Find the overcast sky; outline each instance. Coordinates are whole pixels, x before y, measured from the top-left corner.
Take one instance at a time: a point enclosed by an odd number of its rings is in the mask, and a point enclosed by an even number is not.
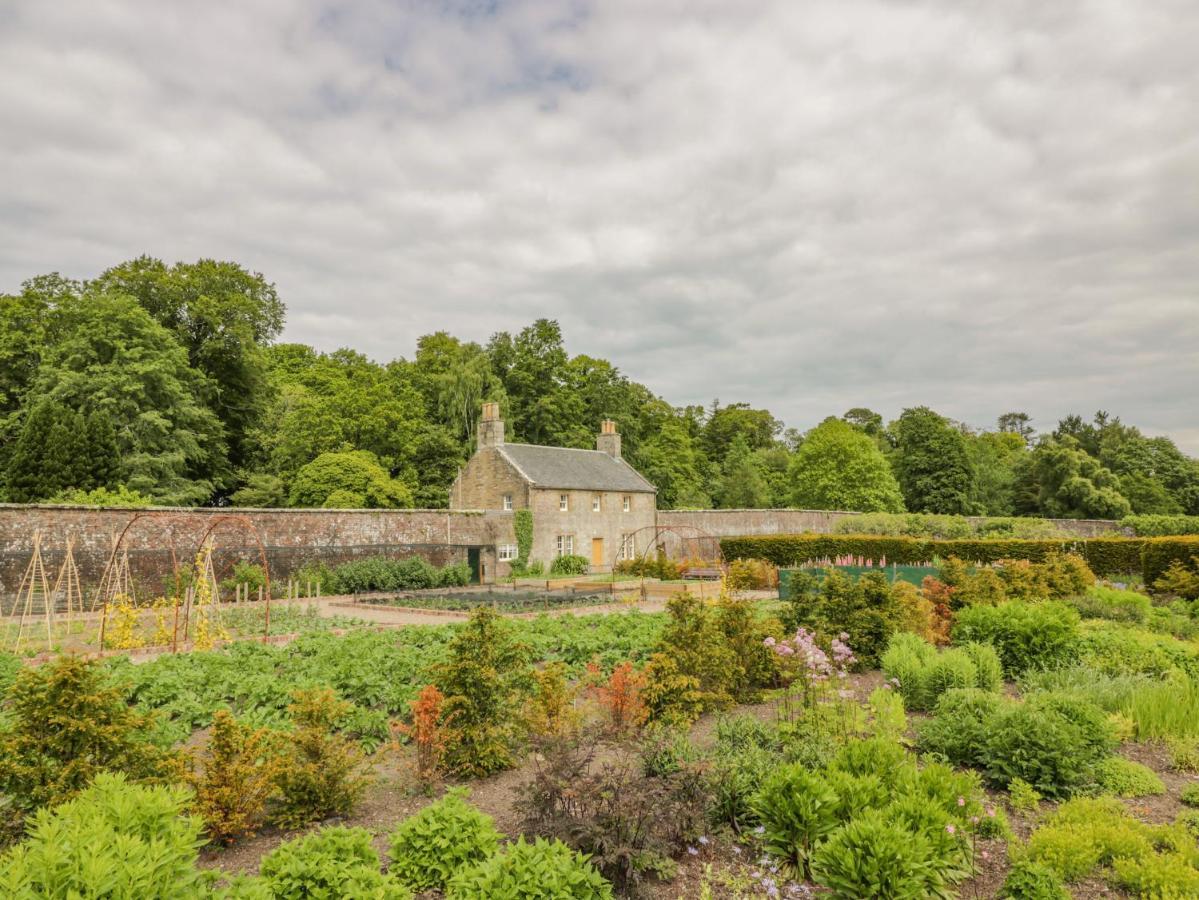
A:
[[[1014,408],[1048,430],[1061,415],[1104,408],[1199,455],[1199,5],[1193,0],[756,0],[540,2],[420,2],[261,0],[210,3],[0,0],[0,292],[47,270],[84,278],[143,252],[168,261],[231,258],[273,280],[289,309],[285,338],[329,349],[348,344],[380,360],[412,355],[417,335],[440,329],[477,341],[545,315],[561,321],[570,351],[605,357],[674,403],[750,401],[802,429],[859,404],[891,416],[918,403],[979,426]]]

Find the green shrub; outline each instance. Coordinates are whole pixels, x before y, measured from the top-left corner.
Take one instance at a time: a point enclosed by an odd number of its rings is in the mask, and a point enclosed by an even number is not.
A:
[[[1191,642],[1178,640],[1167,635],[1156,634],[1137,628],[1115,623],[1094,621],[1084,624],[1080,658],[1088,665],[1102,672],[1116,675],[1125,674],[1140,674],[1163,676],[1176,669],[1199,678],[1199,647]]]
[[[351,594],[381,591],[406,591],[466,585],[470,583],[471,573],[469,565],[464,562],[437,568],[421,557],[399,559],[377,556],[349,561],[332,568],[321,563],[305,567],[295,574],[301,584],[310,581],[317,583],[325,594]]]
[[[1109,726],[1101,711],[1092,705],[1063,698],[1046,699],[1046,694],[1022,703],[1011,704],[992,719],[983,747],[984,767],[988,780],[999,786],[1006,786],[1016,776],[1026,781],[1045,797],[1065,797],[1094,781],[1097,766],[1107,754],[1112,743]]]
[[[1199,516],[1146,514],[1126,516],[1120,523],[1122,527],[1131,529],[1137,536],[1148,537],[1190,535],[1199,535]]]
[[[1077,657],[1080,645],[1079,614],[1072,607],[1060,602],[1031,603],[1013,601],[995,607],[973,606],[959,610],[952,631],[955,643],[974,641],[991,644],[999,654],[1005,673],[1013,677],[1034,668],[1053,668],[1073,662]]]
[[[519,711],[533,684],[528,648],[513,639],[511,626],[490,608],[482,607],[473,611],[469,620],[455,634],[448,647],[448,659],[435,669],[435,683],[445,696],[442,708],[446,729],[445,764],[452,773],[472,777],[481,777],[511,766],[513,745],[522,737],[518,729]]]
[[[848,635],[844,640],[853,650],[860,665],[870,667],[878,665],[880,656],[905,614],[885,575],[870,572],[856,579],[830,568],[814,593],[792,598],[792,606],[784,622],[790,628],[802,626],[812,629],[826,641],[843,633]]]
[[[532,844],[522,838],[475,866],[461,870],[452,879],[446,894],[447,900],[578,900],[609,900],[612,896],[611,887],[587,861],[586,857],[576,853],[560,842],[536,838]]]
[[[310,898],[361,897],[376,900],[410,900],[412,892],[391,877],[380,873],[380,858],[372,845],[371,833],[364,829],[333,826],[282,844],[263,859],[260,868],[261,879],[268,887],[274,900],[306,900]]]
[[[361,751],[354,741],[334,732],[335,725],[351,710],[351,704],[338,700],[331,689],[295,691],[289,713],[294,725],[277,778],[281,798],[273,820],[285,827],[294,828],[335,815],[348,815],[360,800],[370,781]]]
[[[766,851],[781,860],[787,871],[803,878],[809,877],[813,850],[839,826],[838,813],[840,799],[821,775],[809,771],[802,765],[792,764],[778,768],[766,779],[758,793],[750,800],[750,807],[763,829],[763,840]]]
[[[738,833],[760,823],[753,809],[752,800],[768,777],[781,763],[780,754],[753,744],[737,748],[716,748],[708,777],[710,796],[709,814],[714,824],[727,824]]]
[[[1122,590],[1102,585],[1094,585],[1083,595],[1073,598],[1071,602],[1084,618],[1098,618],[1142,624],[1147,621],[1153,608],[1151,600],[1145,595],[1131,590]]]
[[[928,858],[929,849],[925,840],[899,825],[888,822],[876,811],[863,815],[837,830],[814,854],[812,864],[814,881],[828,890],[828,896],[837,900],[857,900],[867,897],[883,900],[920,900],[928,896],[928,879],[932,873]]]
[[[441,799],[405,820],[392,832],[390,846],[391,874],[415,891],[443,888],[456,871],[464,866],[477,863],[496,851],[501,835],[496,831],[493,819],[466,803],[467,789],[459,788],[450,791]]]
[[[1043,798],[1041,794],[1030,784],[1022,778],[1016,777],[1008,783],[1009,803],[1013,809],[1024,811],[1031,811],[1036,809]]]
[[[1010,703],[996,694],[975,689],[954,689],[943,694],[936,704],[934,717],[920,723],[917,729],[919,745],[922,751],[938,755],[956,765],[982,767],[986,764],[985,743],[991,731],[993,722]]]
[[[1159,776],[1146,766],[1119,756],[1112,756],[1100,762],[1097,769],[1096,778],[1101,793],[1127,798],[1133,798],[1165,794],[1165,786]]]
[[[999,896],[1003,900],[1070,900],[1071,895],[1064,886],[1060,877],[1052,868],[1026,858],[1020,858],[1014,862],[1005,880]]]
[[[929,664],[937,653],[936,648],[919,636],[906,633],[897,633],[891,637],[880,660],[881,668],[887,677],[898,682],[897,688],[907,709],[915,710],[928,708],[925,703],[923,676]]]
[[[1180,794],[1179,799],[1184,805],[1195,807],[1199,807],[1199,783],[1192,783],[1184,787]]]
[[[1190,564],[1177,560],[1172,561],[1164,573],[1151,584],[1155,593],[1175,596],[1188,600],[1194,600],[1199,599],[1199,554],[1191,558]]]
[[[24,817],[43,807],[53,807],[85,788],[100,772],[119,771],[136,781],[161,781],[177,768],[178,758],[151,743],[155,720],[129,707],[123,692],[97,663],[64,654],[48,664],[20,671],[4,700],[2,714],[6,726],[0,733],[0,794],[5,802],[0,805],[0,830],[14,836],[20,833]]]
[[[1000,517],[979,518],[962,516],[913,513],[867,513],[849,516],[839,520],[834,527],[835,534],[901,536],[956,540],[967,539],[977,536],[992,539],[1044,539],[1069,537],[1050,520],[1034,518]]]
[[[1157,898],[1182,898],[1199,896],[1199,871],[1191,863],[1192,858],[1180,853],[1168,853],[1139,858],[1122,856],[1112,860],[1116,883],[1132,892],[1137,896]]]
[[[0,859],[0,895],[17,900],[40,898],[133,898],[140,900],[184,900],[208,896],[205,879],[196,867],[203,824],[199,818],[185,815],[190,795],[181,787],[148,787],[130,783],[123,774],[99,773],[90,787],[55,808],[43,808],[30,818],[28,838]]]
[[[973,662],[975,669],[975,677],[973,686],[985,691],[997,692],[1003,687],[1003,675],[1002,664],[997,651],[990,644],[975,642],[965,642],[960,648]]]
[[[585,556],[564,554],[554,558],[550,566],[550,576],[572,576],[588,574],[590,568],[589,560]]]

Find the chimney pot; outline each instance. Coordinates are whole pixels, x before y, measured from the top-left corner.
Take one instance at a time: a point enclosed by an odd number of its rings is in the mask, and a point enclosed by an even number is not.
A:
[[[597,437],[597,449],[617,459],[621,458],[621,437],[616,428],[616,424],[613,420],[607,419],[602,421],[600,433]]]
[[[478,449],[501,446],[505,443],[505,430],[504,423],[500,417],[499,403],[495,402],[484,402],[482,406],[482,414],[477,429],[477,445]]]

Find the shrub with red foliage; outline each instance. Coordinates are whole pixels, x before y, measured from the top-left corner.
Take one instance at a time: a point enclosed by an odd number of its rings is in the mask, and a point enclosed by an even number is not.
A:
[[[596,663],[588,663],[589,679],[592,683],[589,689],[590,696],[595,699],[608,720],[613,731],[619,734],[625,734],[643,724],[646,716],[646,708],[641,695],[645,683],[644,676],[635,670],[632,662],[626,661],[617,665],[605,681]]]

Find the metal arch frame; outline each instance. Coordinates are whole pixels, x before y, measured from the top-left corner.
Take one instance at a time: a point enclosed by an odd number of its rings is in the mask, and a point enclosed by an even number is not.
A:
[[[177,580],[179,573],[175,526],[191,528],[194,524],[194,514],[157,511],[135,513],[122,529],[114,542],[91,605],[90,610],[94,613],[98,601],[102,600],[99,648],[103,653],[109,609],[109,599],[106,589],[109,583],[126,539],[134,526],[143,521],[149,521],[160,525],[169,533],[172,574]],[[243,514],[219,513],[211,516],[190,557],[194,559],[213,535],[221,526],[232,523],[237,525],[252,536],[264,574],[265,613],[263,639],[270,636],[271,580],[269,563],[259,531],[251,519]],[[176,650],[177,636],[177,621],[172,643],[172,651]]]
[[[675,536],[682,542],[690,540],[708,540],[714,542],[717,554],[717,565],[726,576],[729,569],[718,537],[696,526],[688,525],[663,525],[655,524],[641,527],[623,537],[611,562],[611,570],[614,574],[616,566],[621,561],[621,554],[625,547],[628,537],[636,537],[646,532],[653,532],[653,538],[637,558],[637,562],[644,562],[651,551],[656,552],[659,536],[666,534]],[[643,585],[646,576],[641,575]]]

